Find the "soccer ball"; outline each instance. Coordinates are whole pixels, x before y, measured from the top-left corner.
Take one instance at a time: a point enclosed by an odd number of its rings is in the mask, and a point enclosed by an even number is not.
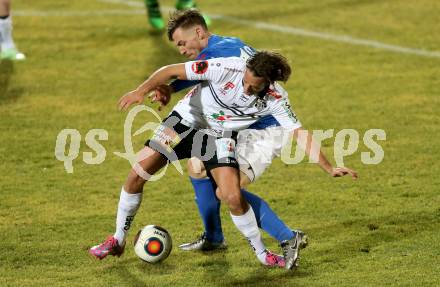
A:
[[[169,256],[172,248],[172,240],[168,232],[163,228],[159,226],[153,225],[149,225],[142,228],[137,234],[134,240],[134,249],[137,256],[144,261],[151,263],[156,263],[165,259]]]

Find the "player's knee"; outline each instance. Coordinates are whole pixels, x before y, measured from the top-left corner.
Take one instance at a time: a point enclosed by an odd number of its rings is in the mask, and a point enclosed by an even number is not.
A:
[[[222,190],[221,188],[217,188],[216,191],[216,195],[223,203],[227,205],[231,212],[243,212],[244,210],[244,204],[245,200],[242,198],[240,190],[238,189],[235,191],[231,190],[233,189],[227,190]]]
[[[206,171],[203,164],[199,159],[195,158],[190,158],[192,159],[188,160],[187,166],[188,170],[188,174],[193,178],[200,179],[200,178],[204,178],[208,175],[206,175]]]
[[[229,207],[234,209],[240,206],[241,206],[241,196],[239,192],[230,192],[226,194],[223,193],[222,197],[225,202]]]
[[[126,182],[124,186],[127,192],[136,192],[134,193],[142,192],[144,184],[145,184],[146,180],[141,176],[133,169],[132,169],[129,174],[127,178]]]
[[[222,196],[221,192],[219,188],[216,188],[216,196],[219,200],[223,200],[223,194]]]

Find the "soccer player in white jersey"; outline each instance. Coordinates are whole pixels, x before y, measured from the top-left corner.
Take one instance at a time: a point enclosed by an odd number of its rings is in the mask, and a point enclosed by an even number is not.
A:
[[[248,65],[241,58],[227,58],[190,62],[166,66],[158,70],[146,81],[135,90],[122,97],[119,102],[120,109],[126,109],[133,104],[143,102],[145,95],[174,77],[181,79],[200,80],[204,81],[189,93],[175,108],[169,116],[156,131],[151,140],[147,141],[146,146],[140,153],[140,159],[131,171],[122,191],[117,216],[117,233],[126,233],[125,227],[129,226],[139,206],[145,181],[169,161],[196,156],[202,160],[206,169],[218,186],[217,196],[228,205],[234,224],[249,241],[258,255],[263,253],[265,249],[252,207],[245,201],[240,192],[238,166],[234,152],[235,140],[233,131],[245,128],[264,115],[272,114],[284,128],[293,134],[309,156],[314,157],[323,169],[334,176],[342,176],[350,173],[355,178],[357,173],[347,168],[333,168],[320,150],[314,144],[310,135],[303,138],[297,136],[302,127],[295,114],[291,111],[286,92],[274,81],[287,80],[290,74],[290,68],[282,56],[266,52],[259,52],[248,61]],[[114,235],[101,244],[91,248],[89,253],[100,259],[108,255],[122,255],[124,243],[118,241]],[[295,266],[298,258],[298,241],[285,246],[286,268],[290,269]],[[202,148],[191,150],[190,146]],[[222,116],[217,115],[222,110]]]
[[[286,241],[301,239],[301,246],[305,247],[307,243],[307,237],[301,230],[293,230],[282,221],[272,209],[269,204],[260,197],[244,188],[246,184],[255,181],[270,164],[273,158],[280,154],[282,146],[282,128],[273,116],[269,115],[260,119],[238,135],[236,153],[240,168],[241,193],[249,203],[253,207],[259,227],[284,245]],[[175,44],[181,54],[192,60],[198,60],[225,57],[239,57],[246,60],[256,51],[236,37],[226,37],[213,34],[209,32],[203,16],[197,10],[191,9],[184,11],[177,11],[171,15],[167,27],[168,38]],[[188,168],[189,178],[195,193],[195,200],[205,230],[195,241],[179,245],[180,249],[188,251],[199,250],[205,251],[225,248],[226,246],[221,224],[220,209],[220,201],[215,194],[215,185],[211,179],[207,177],[201,161],[194,157],[188,161]],[[176,92],[198,83],[198,81],[189,81],[175,80],[167,87],[162,87],[156,91],[155,99],[165,105],[171,96],[170,90]],[[248,144],[249,140],[253,144]]]

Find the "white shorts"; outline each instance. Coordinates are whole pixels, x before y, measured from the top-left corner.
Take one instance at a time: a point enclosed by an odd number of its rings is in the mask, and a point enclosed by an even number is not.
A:
[[[253,182],[262,175],[265,170],[271,163],[273,159],[281,154],[282,147],[288,142],[289,137],[285,135],[286,131],[281,126],[267,128],[262,130],[248,129],[240,131],[238,135],[236,149],[236,157],[240,166],[240,171],[247,175],[249,179]]]

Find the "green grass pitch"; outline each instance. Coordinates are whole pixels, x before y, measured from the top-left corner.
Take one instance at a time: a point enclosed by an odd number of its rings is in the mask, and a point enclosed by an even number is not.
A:
[[[295,111],[305,127],[312,129],[356,129],[361,136],[371,128],[386,130],[387,140],[379,142],[386,155],[379,165],[366,165],[361,162],[361,153],[369,150],[361,143],[357,152],[345,158],[345,164],[359,172],[361,178],[355,182],[348,178],[332,179],[313,164],[285,165],[279,158],[249,190],[263,197],[289,226],[305,230],[310,236],[310,246],[301,253],[300,267],[296,272],[268,269],[259,264],[248,245],[232,224],[226,208],[222,207],[223,228],[229,247],[227,251],[210,253],[185,253],[174,247],[169,258],[161,264],[149,265],[138,260],[130,244],[123,257],[98,261],[88,256],[87,249],[114,231],[115,215],[120,189],[129,171],[129,163],[112,152],[124,152],[123,135],[125,113],[116,110],[118,98],[139,84],[153,71],[162,65],[185,61],[163,34],[151,33],[141,6],[93,0],[61,1],[40,0],[36,1],[13,1],[15,42],[29,59],[21,63],[0,62],[0,286],[440,286],[440,228],[440,136],[440,57],[420,55],[256,28],[227,18],[214,19],[210,30],[217,34],[239,37],[256,48],[276,50],[288,57],[295,71],[286,86]],[[440,52],[440,3],[434,0],[406,1],[351,0],[299,1],[253,1],[214,0],[197,2],[205,13],[239,19],[375,41],[392,45]],[[170,166],[164,179],[146,185],[143,202],[129,236],[129,244],[137,230],[148,224],[162,225],[171,233],[175,246],[193,239],[202,229],[189,179]],[[54,155],[56,136],[65,128],[77,129],[82,136],[80,154],[73,162],[74,173],[68,174]],[[106,129],[109,140],[101,142],[107,153],[103,164],[89,165],[83,162],[83,152],[92,152],[83,140],[90,129]],[[333,139],[324,142],[325,151],[333,163]],[[148,134],[133,137],[135,149],[140,149]],[[265,242],[272,250],[279,251],[276,241],[264,234]],[[177,94],[168,108],[159,113],[163,118],[183,94]],[[151,119],[138,117],[136,127]],[[162,1],[164,6],[174,6],[174,0]]]

